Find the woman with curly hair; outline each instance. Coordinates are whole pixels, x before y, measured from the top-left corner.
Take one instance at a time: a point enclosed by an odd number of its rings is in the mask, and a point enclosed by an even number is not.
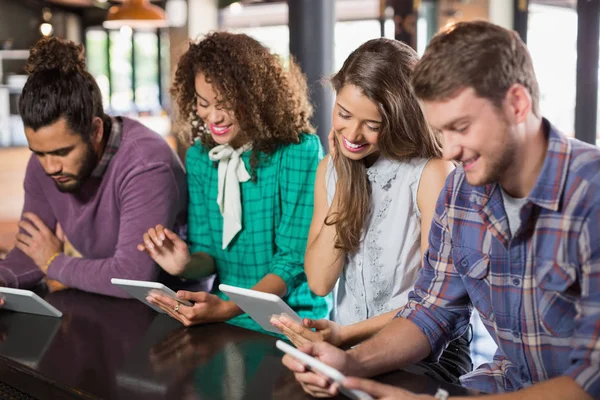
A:
[[[215,273],[220,283],[276,294],[284,299],[299,315],[309,318],[324,318],[330,312],[330,299],[316,296],[309,289],[303,267],[303,259],[313,207],[312,198],[316,169],[323,154],[322,147],[309,122],[312,111],[307,95],[306,80],[292,59],[288,70],[284,69],[278,56],[247,35],[217,32],[190,46],[179,62],[172,91],[180,116],[191,128],[192,136],[196,141],[186,154],[189,196],[188,245],[173,232],[160,226],[149,229],[138,249],[146,252],[165,270],[173,275],[189,278],[201,278]],[[179,291],[177,297],[195,302],[192,307],[181,306],[174,300],[160,296],[149,297],[148,301],[160,307],[186,326],[208,322],[227,321],[256,330],[261,328],[214,286],[212,293]]]
[[[305,319],[303,324],[298,324],[283,316],[270,321],[297,346],[314,341],[326,341],[339,347],[350,347],[374,335],[390,322],[407,302],[421,269],[423,255],[428,247],[428,238],[437,199],[447,176],[453,169],[452,163],[442,160],[440,136],[429,127],[410,82],[413,69],[418,59],[416,52],[401,42],[384,38],[367,41],[352,53],[331,80],[336,96],[330,140],[332,155],[324,158],[318,167],[315,188],[315,205],[305,258],[305,269],[310,287],[314,293],[323,296],[329,295],[338,283],[334,321]],[[459,376],[471,370],[468,341],[462,338],[451,346],[438,364],[423,365],[426,371],[441,380],[457,382]],[[313,394],[325,395],[320,390],[307,388]]]

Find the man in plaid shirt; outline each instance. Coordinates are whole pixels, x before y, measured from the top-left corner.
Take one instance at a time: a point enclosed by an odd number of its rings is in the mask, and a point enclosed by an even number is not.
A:
[[[524,44],[515,33],[486,22],[458,23],[433,39],[413,75],[413,88],[421,99],[429,122],[444,135],[444,157],[463,164],[450,175],[438,200],[423,268],[407,305],[379,335],[345,353],[323,343],[305,346],[302,350],[341,370],[346,375],[371,376],[426,359],[436,360],[450,341],[460,336],[467,329],[474,306],[499,348],[492,361],[460,378],[464,386],[488,393],[506,392],[500,398],[588,399],[600,397],[600,153],[596,147],[567,138],[542,117],[539,110],[539,91],[530,56]],[[283,362],[296,373],[297,380],[312,394],[333,394],[336,389],[286,355]],[[406,399],[415,397],[407,391],[352,377],[346,383],[348,387],[360,389],[378,397]]]

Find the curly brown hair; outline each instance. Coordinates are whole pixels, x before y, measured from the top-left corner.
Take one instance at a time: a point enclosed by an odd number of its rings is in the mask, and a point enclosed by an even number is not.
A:
[[[201,72],[218,94],[220,105],[233,113],[240,126],[241,131],[252,141],[251,173],[253,177],[261,157],[272,153],[284,144],[299,143],[299,134],[315,132],[309,121],[313,110],[308,98],[306,79],[295,62],[291,58],[287,71],[278,56],[270,53],[268,49],[254,39],[244,34],[236,34],[225,32],[214,32],[197,42],[191,42],[189,48],[179,61],[171,93],[177,104],[177,119],[187,125],[183,136],[190,142],[198,138],[203,146],[209,149],[216,145],[204,123],[196,113],[195,77]]]

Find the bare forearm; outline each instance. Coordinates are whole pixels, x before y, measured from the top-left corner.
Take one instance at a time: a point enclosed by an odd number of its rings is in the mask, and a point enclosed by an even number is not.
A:
[[[393,318],[397,314],[398,310],[394,310],[366,320],[350,325],[344,326],[341,328],[342,332],[342,340],[341,347],[351,347],[368,339],[376,334],[384,328]]]
[[[511,393],[485,396],[485,400],[589,400],[593,399],[571,378],[564,376],[549,380],[545,382],[534,385],[526,389]],[[451,397],[457,400],[461,399],[468,400],[467,398]],[[469,397],[468,399],[476,399],[480,397]]]
[[[185,269],[184,273],[182,275],[183,277],[191,279],[198,279],[206,277],[213,274],[215,271],[215,265],[213,257],[206,253],[202,252],[191,254],[191,258]]]
[[[422,331],[412,322],[403,318],[395,318],[377,334],[370,339],[348,351],[349,355],[356,361],[352,363],[357,370],[343,371],[352,376],[370,377],[401,368],[419,362],[429,355],[431,351],[428,339]]]
[[[340,250],[335,248],[336,231],[335,226],[323,225],[317,237],[308,245],[305,255],[304,266],[309,286],[315,295],[324,296],[330,293],[342,272],[344,263],[344,255]]]
[[[274,294],[280,297],[286,296],[287,290],[287,286],[282,278],[274,274],[266,274],[252,289],[257,291]]]

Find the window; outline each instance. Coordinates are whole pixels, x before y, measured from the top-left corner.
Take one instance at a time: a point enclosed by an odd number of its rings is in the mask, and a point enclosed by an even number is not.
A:
[[[577,36],[577,11],[571,8],[536,4],[532,2],[529,6],[528,11],[529,15],[528,19],[527,44],[533,60],[534,67],[540,88],[540,107],[542,115],[546,117],[565,134],[569,136],[574,136],[574,129],[576,88]]]
[[[128,27],[124,27],[119,30],[106,31],[101,29],[91,29],[86,32],[86,47],[88,58],[88,69],[95,78],[102,92],[104,106],[108,113],[123,115],[156,115],[162,113],[164,100],[169,97],[164,95],[168,91],[169,75],[169,47],[168,34],[163,32],[145,31],[133,31]]]

